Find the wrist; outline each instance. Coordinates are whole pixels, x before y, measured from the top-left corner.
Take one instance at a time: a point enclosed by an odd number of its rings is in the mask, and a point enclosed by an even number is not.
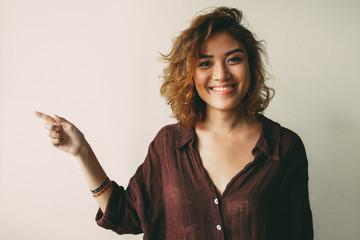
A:
[[[84,139],[81,145],[80,145],[78,153],[74,155],[77,159],[83,162],[88,162],[90,155],[90,154],[92,151],[91,147],[90,146],[86,140]]]

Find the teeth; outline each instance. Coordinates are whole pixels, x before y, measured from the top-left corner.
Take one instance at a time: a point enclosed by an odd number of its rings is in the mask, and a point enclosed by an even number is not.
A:
[[[215,91],[225,91],[230,89],[234,86],[229,86],[227,87],[217,87],[211,88]]]

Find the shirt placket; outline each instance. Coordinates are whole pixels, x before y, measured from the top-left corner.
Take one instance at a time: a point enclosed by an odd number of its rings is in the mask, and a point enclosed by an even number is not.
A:
[[[201,161],[199,153],[196,149],[192,147],[191,149],[194,153],[195,161],[202,176],[201,178],[204,184],[205,188],[209,194],[211,203],[210,205],[211,207],[210,211],[214,217],[213,218],[213,222],[208,224],[212,224],[213,225],[209,227],[214,230],[213,231],[215,239],[217,239],[221,240],[225,239],[224,232],[223,220],[222,220],[220,208],[221,203],[218,196],[217,196],[215,187],[211,180],[206,173],[206,172],[201,163]]]
[[[222,239],[226,238],[224,236],[223,222],[221,216],[220,207],[220,203],[219,198],[215,195],[213,195],[212,198],[212,203],[211,205],[213,209],[214,214],[214,218],[213,225],[214,231],[216,238],[214,239]]]

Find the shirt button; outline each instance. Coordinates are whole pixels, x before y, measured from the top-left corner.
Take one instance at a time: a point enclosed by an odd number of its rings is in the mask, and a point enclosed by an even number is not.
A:
[[[214,200],[215,205],[216,204],[218,204],[218,199],[216,197]]]
[[[216,226],[217,230],[221,231],[220,230],[222,229],[220,225],[218,225]]]

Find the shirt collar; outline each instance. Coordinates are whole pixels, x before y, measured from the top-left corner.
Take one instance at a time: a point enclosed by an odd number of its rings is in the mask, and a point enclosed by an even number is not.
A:
[[[276,160],[280,160],[279,153],[280,138],[281,128],[280,124],[269,119],[264,116],[259,114],[258,116],[258,120],[263,123],[262,124],[262,128],[259,139],[256,144],[254,150],[253,148],[253,154],[257,155],[256,154],[257,150],[258,149],[267,155],[272,159]]]
[[[189,141],[194,140],[195,140],[196,137],[195,130],[193,127],[186,127],[178,123],[176,129],[176,144],[175,149],[181,148],[185,146]]]
[[[258,151],[259,150],[267,155],[272,159],[279,160],[279,151],[280,137],[281,125],[269,119],[264,116],[259,114],[258,119],[262,124],[262,128],[259,139],[256,144],[252,152],[256,156],[260,155]],[[196,136],[194,127],[186,127],[178,123],[176,129],[177,134],[176,135],[176,142],[175,149],[182,148],[190,142],[194,142]]]

